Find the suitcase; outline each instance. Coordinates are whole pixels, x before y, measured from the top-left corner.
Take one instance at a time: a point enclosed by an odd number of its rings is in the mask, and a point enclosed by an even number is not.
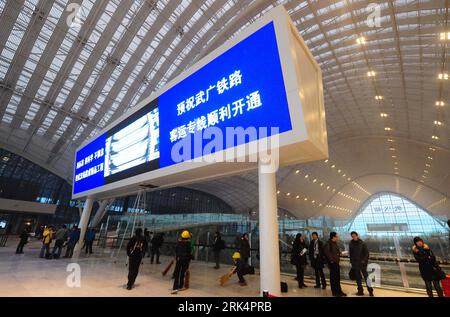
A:
[[[255,273],[255,268],[252,266],[248,266],[247,270],[247,274],[252,275],[256,274]]]
[[[450,275],[447,275],[445,279],[441,281],[441,283],[445,298],[446,297],[450,297]]]
[[[281,292],[283,293],[287,293],[288,291],[288,284],[285,282],[281,282]]]

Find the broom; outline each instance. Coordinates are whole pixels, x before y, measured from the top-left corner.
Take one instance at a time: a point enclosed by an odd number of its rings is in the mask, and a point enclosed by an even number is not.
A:
[[[162,273],[163,276],[167,276],[166,275],[171,268],[174,263],[174,260],[171,260],[171,261]]]
[[[234,266],[228,273],[224,275],[219,278],[219,282],[221,286],[224,286],[225,283],[228,282],[231,277],[234,273],[236,269],[236,266]]]

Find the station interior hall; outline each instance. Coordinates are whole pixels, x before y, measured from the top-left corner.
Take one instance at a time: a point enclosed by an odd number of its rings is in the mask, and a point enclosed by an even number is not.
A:
[[[322,288],[312,265],[317,256],[314,232],[327,249],[336,234],[340,251],[339,276],[342,290],[347,296],[404,297],[450,296],[450,276],[441,278],[443,293],[426,282],[416,254],[419,236],[425,252],[431,252],[442,272],[450,272],[450,47],[449,0],[133,0],[0,0],[0,296],[113,297],[258,297],[276,282],[275,295],[283,297],[328,297],[341,295],[330,288],[331,259],[324,255]],[[316,127],[322,119],[326,151],[287,151],[271,180],[255,162],[235,169],[227,163],[162,177],[165,170],[176,170],[177,166],[163,167],[165,147],[171,142],[161,132],[172,124],[162,109],[173,94],[184,100],[207,87],[181,86],[201,71],[213,68],[215,60],[257,36],[259,26],[273,15],[280,59],[274,59],[285,77],[295,71],[303,76],[304,68],[287,68],[284,42],[277,13],[284,10],[297,40],[320,71],[320,84],[300,77],[300,86],[319,91],[322,97],[310,98],[299,90],[296,95],[305,114],[292,120]],[[98,188],[74,187],[98,176],[99,169],[78,175],[81,151],[101,139],[107,147],[94,153],[94,161],[105,155],[104,175]],[[349,272],[353,271],[353,231],[368,250],[362,292]],[[140,228],[146,246],[135,282],[127,285],[136,230]],[[190,243],[190,260],[183,287],[174,287],[174,278],[178,265],[179,242]],[[247,89],[246,72],[233,89],[232,76],[240,73],[233,65],[222,65],[230,84],[217,98]],[[148,109],[145,115],[148,142],[125,130],[143,120],[130,121]],[[191,111],[173,104],[174,122],[209,107],[206,99]],[[265,90],[260,89],[263,104],[249,103],[255,92],[246,92],[248,108],[242,119],[266,107]],[[257,86],[259,80],[275,92],[276,74],[268,73],[248,86]],[[245,257],[245,283],[236,273]],[[145,141],[146,162],[135,163]],[[300,233],[302,241],[300,256],[293,253]],[[284,92],[292,114],[292,91]],[[215,84],[219,77],[197,79]],[[71,248],[72,232],[78,232],[78,239]],[[281,110],[268,120],[281,120]],[[58,257],[53,246],[62,240]],[[217,250],[217,232],[224,245]],[[239,63],[252,68],[243,55]],[[159,103],[160,120],[153,103]],[[143,177],[156,174],[154,182]],[[65,234],[55,238],[64,225]],[[192,91],[182,92],[180,87],[190,87]],[[300,265],[304,282],[299,282]],[[323,116],[319,117],[320,105],[324,108]],[[129,149],[121,157],[120,149]]]

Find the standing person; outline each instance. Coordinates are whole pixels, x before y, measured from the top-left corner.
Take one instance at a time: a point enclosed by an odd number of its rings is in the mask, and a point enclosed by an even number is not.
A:
[[[222,250],[226,248],[225,243],[221,236],[220,232],[216,232],[215,234],[214,241],[212,246],[214,257],[215,265],[214,269],[219,269],[220,267],[220,254]]]
[[[44,231],[43,232],[42,243],[43,243],[40,254],[39,258],[44,258],[44,257],[48,259],[50,258],[50,245],[52,241],[53,232],[51,227],[45,227]]]
[[[151,251],[151,242],[150,233],[147,229],[146,227],[144,230],[144,239],[146,240],[147,246],[147,250],[144,251],[147,253],[147,257],[150,257]]]
[[[340,282],[340,260],[341,252],[337,242],[339,238],[338,234],[335,232],[330,232],[330,238],[324,247],[324,252],[327,259],[328,265],[330,272],[330,280],[332,295],[336,297],[343,297],[347,296],[342,290]]]
[[[353,231],[351,234],[352,239],[349,245],[349,255],[350,259],[351,267],[355,275],[357,286],[357,296],[363,296],[364,294],[362,283],[362,276],[365,280],[366,284],[370,297],[374,296],[373,292],[373,288],[371,286],[371,282],[368,277],[367,268],[369,257],[369,251],[366,244],[360,239],[357,232]]]
[[[25,253],[23,251],[24,246],[28,243],[28,240],[29,236],[27,228],[24,228],[22,232],[19,237],[20,238],[19,243],[16,250],[16,254],[21,254]]]
[[[145,254],[145,250],[147,249],[147,244],[145,239],[142,233],[142,229],[138,227],[135,231],[135,235],[132,237],[127,245],[127,254],[129,258],[129,262],[128,264],[129,270],[128,275],[127,290],[131,290],[134,284],[139,271],[139,267]]]
[[[95,230],[92,228],[88,228],[88,229],[85,236],[85,242],[86,254],[92,254],[92,247],[95,240],[95,235],[96,237]]]
[[[67,241],[68,235],[68,230],[66,226],[67,225],[62,225],[58,230],[55,235],[55,244],[53,248],[52,255],[53,259],[59,259],[61,255],[62,249],[65,241]]]
[[[74,226],[70,232],[67,244],[66,252],[64,258],[72,258],[75,246],[77,244],[80,237],[80,232],[77,226]]]
[[[160,234],[155,234],[153,238],[151,240],[151,264],[155,263],[154,262],[155,254],[156,256],[156,264],[160,264],[159,257],[160,259],[160,249],[164,241],[164,233],[158,233]]]
[[[192,256],[191,252],[190,235],[189,231],[184,230],[181,235],[181,239],[177,243],[175,250],[176,265],[175,267],[173,289],[172,294],[177,294],[179,290],[183,290],[184,284],[185,273],[189,266],[190,261]]]
[[[299,288],[303,288],[308,286],[304,283],[304,270],[307,263],[307,246],[304,238],[301,233],[298,233],[292,245],[292,258],[291,263],[296,266],[298,286]]]
[[[248,234],[246,233],[244,233],[241,238],[240,241],[239,249],[240,257],[241,261],[247,266],[249,265],[249,259],[251,255],[251,253]]]
[[[309,246],[309,254],[311,265],[315,272],[315,277],[316,283],[315,288],[319,288],[326,289],[326,281],[325,276],[323,271],[324,265],[326,262],[322,240],[321,242],[319,238],[317,232],[312,232],[312,239]]]
[[[433,253],[427,244],[419,237],[414,237],[414,244],[412,250],[415,259],[419,264],[419,268],[421,276],[425,283],[427,293],[429,297],[433,297],[433,285],[439,297],[444,297],[443,291],[440,284],[441,276],[439,276],[443,274],[445,279],[445,275],[440,268]]]

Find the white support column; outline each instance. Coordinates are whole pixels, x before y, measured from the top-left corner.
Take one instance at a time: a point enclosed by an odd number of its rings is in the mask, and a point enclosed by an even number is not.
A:
[[[261,294],[265,291],[272,295],[281,296],[280,279],[279,244],[277,212],[276,171],[267,171],[263,163],[259,162],[258,168],[259,188],[259,232],[260,254],[260,290]]]
[[[79,251],[80,251],[83,244],[84,239],[86,231],[90,217],[94,200],[90,197],[88,197],[85,202],[84,208],[81,216],[80,221],[78,226],[80,230],[80,237],[79,241],[74,250],[75,256],[79,255]]]

